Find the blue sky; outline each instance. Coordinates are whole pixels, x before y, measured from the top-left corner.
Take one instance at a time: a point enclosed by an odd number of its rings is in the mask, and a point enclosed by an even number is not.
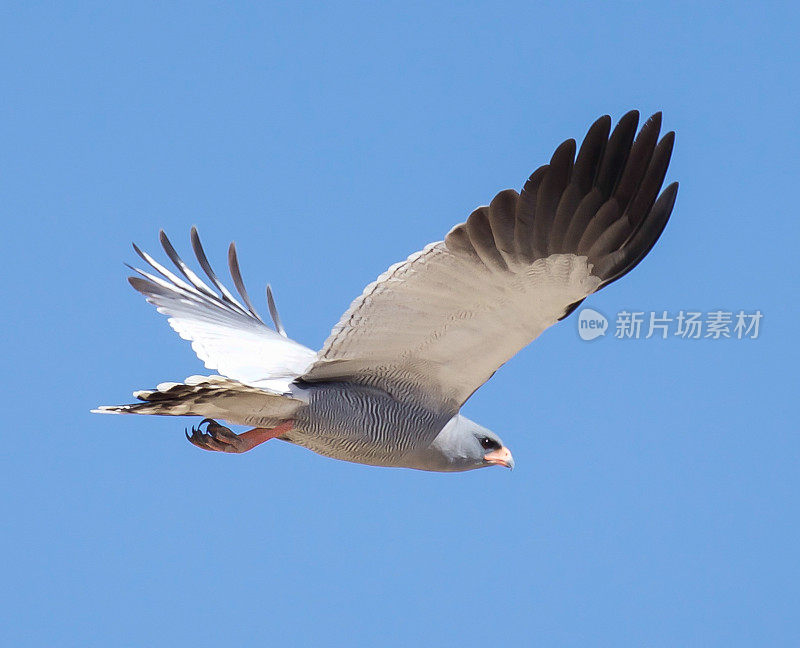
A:
[[[207,3],[5,3],[0,11],[0,194],[3,217],[3,447],[0,457],[2,578],[0,624],[8,646],[416,645],[669,646],[797,645],[800,641],[797,381],[798,109],[798,10],[794,3],[526,3],[267,5]],[[273,441],[242,457],[200,452],[182,437],[189,419],[90,416],[91,406],[128,401],[131,391],[204,371],[189,347],[125,282],[131,240],[155,252],[159,227],[186,253],[190,225],[198,225],[213,264],[223,267],[228,241],[236,239],[245,279],[263,310],[263,284],[271,281],[289,335],[317,349],[349,302],[386,267],[441,236],[504,187],[518,188],[564,138],[577,137],[602,113],[618,117],[630,108],[664,112],[664,128],[678,131],[669,179],[682,182],[673,218],[651,255],[633,272],[586,302],[612,319],[618,311],[763,311],[758,340],[580,340],[574,316],[518,355],[466,404],[465,414],[503,435],[518,466],[448,476],[340,463]]]

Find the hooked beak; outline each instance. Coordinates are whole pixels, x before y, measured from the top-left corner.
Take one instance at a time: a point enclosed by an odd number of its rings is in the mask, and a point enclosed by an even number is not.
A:
[[[504,446],[496,450],[490,452],[484,455],[484,460],[488,463],[494,465],[501,465],[513,470],[514,465],[514,460],[509,450]]]

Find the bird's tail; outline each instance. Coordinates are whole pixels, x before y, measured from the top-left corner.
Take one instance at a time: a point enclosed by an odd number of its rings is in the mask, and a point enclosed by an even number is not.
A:
[[[235,424],[271,427],[292,418],[297,409],[305,404],[303,400],[284,394],[253,387],[219,375],[205,376],[191,376],[182,383],[162,383],[152,390],[142,390],[132,393],[140,402],[122,405],[100,406],[93,413],[186,416],[201,416],[214,419],[222,419]]]

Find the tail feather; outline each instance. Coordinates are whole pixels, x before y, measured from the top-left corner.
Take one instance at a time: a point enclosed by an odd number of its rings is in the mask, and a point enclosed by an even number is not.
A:
[[[167,382],[159,384],[154,390],[138,390],[132,394],[141,402],[121,405],[101,406],[93,410],[94,413],[184,416],[199,416],[224,420],[236,424],[272,427],[293,417],[297,409],[304,405],[304,401],[293,396],[249,386],[219,375],[205,376],[191,376],[182,383]]]

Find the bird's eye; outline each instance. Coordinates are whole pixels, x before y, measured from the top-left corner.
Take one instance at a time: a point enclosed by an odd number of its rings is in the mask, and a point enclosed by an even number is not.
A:
[[[480,439],[481,446],[485,449],[488,450],[494,449],[498,449],[500,446],[496,441],[488,437],[484,437]]]

